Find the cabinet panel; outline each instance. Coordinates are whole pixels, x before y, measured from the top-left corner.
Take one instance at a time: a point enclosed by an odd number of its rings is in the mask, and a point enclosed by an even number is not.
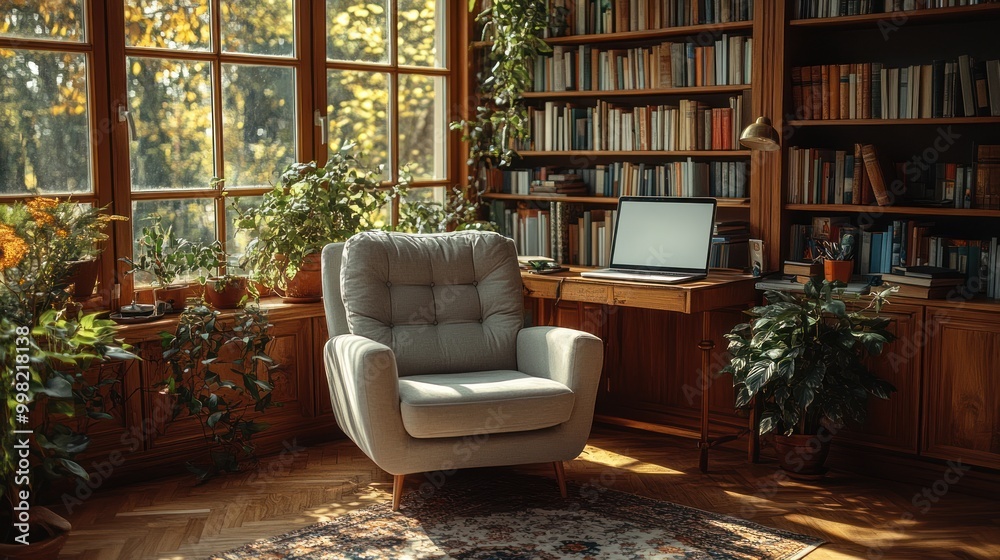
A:
[[[925,383],[924,453],[929,456],[951,460],[961,459],[968,463],[1000,469],[1000,364],[1000,317],[993,313],[975,311],[940,309],[927,309],[927,321],[937,332],[929,348],[926,364]]]
[[[897,388],[888,400],[869,398],[867,420],[863,426],[848,426],[839,434],[838,441],[861,444],[911,453],[917,453],[919,426],[920,378],[922,354],[928,340],[923,320],[923,309],[919,307],[893,304],[883,314],[892,320],[890,329],[898,339],[886,346],[882,354],[869,364],[878,376],[892,383]]]
[[[249,413],[248,417],[258,418],[272,425],[265,434],[295,429],[312,406],[303,406],[302,400],[311,398],[310,394],[313,357],[311,345],[310,319],[275,321],[270,333],[273,338],[268,348],[268,353],[280,367],[270,373],[270,379],[273,386],[273,401],[283,403],[281,407],[268,409],[264,414]],[[142,365],[143,399],[146,415],[155,427],[148,440],[148,448],[155,449],[176,445],[195,446],[194,442],[203,438],[202,428],[197,419],[183,416],[172,422],[169,421],[170,402],[162,395],[150,390],[155,383],[165,378],[167,370],[162,358],[162,350],[159,344],[150,342],[142,345],[143,360]],[[219,370],[220,376],[242,386],[242,381],[227,371]]]
[[[329,336],[325,318],[314,318],[312,322],[313,336],[313,354],[316,360],[313,377],[313,405],[316,416],[332,415],[333,413],[328,382],[325,371],[324,354],[324,348]]]

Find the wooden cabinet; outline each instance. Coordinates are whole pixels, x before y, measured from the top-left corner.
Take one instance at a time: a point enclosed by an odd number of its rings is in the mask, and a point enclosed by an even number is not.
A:
[[[924,387],[924,452],[926,456],[995,468],[1000,468],[1000,315],[994,311],[966,310],[959,308],[928,308],[927,323],[934,336],[928,348]]]
[[[147,478],[156,474],[177,471],[185,461],[203,459],[207,448],[198,420],[183,415],[175,421],[169,421],[170,403],[155,390],[155,384],[166,377],[159,332],[173,330],[176,319],[170,318],[154,323],[124,327],[120,333],[133,347],[142,360],[105,364],[86,373],[95,382],[98,376],[118,378],[115,390],[126,397],[110,406],[111,419],[92,423],[87,432],[92,440],[89,450],[81,457],[82,464],[105,460],[113,453],[120,452],[125,459],[115,472],[129,478]],[[287,305],[269,301],[272,340],[267,352],[281,366],[271,373],[274,400],[283,406],[269,409],[258,418],[271,426],[254,438],[260,455],[279,451],[284,447],[331,439],[339,436],[332,413],[322,359],[322,348],[327,338],[322,305]]]
[[[914,454],[918,452],[921,364],[928,334],[923,323],[923,308],[919,306],[891,304],[883,314],[892,320],[890,329],[897,337],[895,341],[885,347],[882,355],[871,361],[870,365],[878,376],[892,383],[897,390],[887,400],[869,398],[867,422],[862,426],[848,426],[838,436],[838,443],[869,446]]]

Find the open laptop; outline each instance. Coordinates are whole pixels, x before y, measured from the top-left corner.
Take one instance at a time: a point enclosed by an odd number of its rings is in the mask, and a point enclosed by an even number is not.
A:
[[[679,283],[707,277],[716,209],[716,200],[712,198],[666,197],[620,197],[609,268],[582,272],[582,277],[661,283]]]

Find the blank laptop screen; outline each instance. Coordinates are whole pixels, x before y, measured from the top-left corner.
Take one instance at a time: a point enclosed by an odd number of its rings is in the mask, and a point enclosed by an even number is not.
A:
[[[665,270],[683,272],[707,272],[715,209],[714,200],[678,199],[651,198],[646,200],[622,199],[619,206],[613,249],[611,267],[651,270]]]

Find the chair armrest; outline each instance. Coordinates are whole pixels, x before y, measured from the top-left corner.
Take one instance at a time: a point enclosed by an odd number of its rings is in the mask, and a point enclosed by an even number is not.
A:
[[[358,335],[346,334],[333,337],[325,345],[324,358],[331,395],[331,402],[339,427],[370,456],[376,456],[379,449],[389,445],[401,434],[405,434],[399,410],[398,378],[394,354],[388,346]]]
[[[603,363],[603,344],[600,338],[586,332],[560,327],[529,327],[519,331],[517,341],[517,358],[518,370],[529,375],[551,379],[567,386],[576,393],[596,391],[599,381]]]

